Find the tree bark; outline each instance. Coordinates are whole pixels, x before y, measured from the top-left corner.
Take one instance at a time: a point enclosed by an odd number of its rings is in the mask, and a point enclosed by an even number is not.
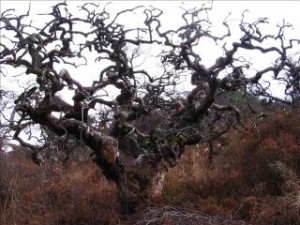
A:
[[[36,123],[47,126],[52,131],[59,135],[63,135],[67,133],[82,141],[94,152],[96,164],[101,168],[103,173],[107,179],[115,182],[117,186],[119,199],[122,213],[131,213],[140,207],[149,204],[159,198],[161,194],[167,166],[156,159],[154,155],[147,155],[136,164],[133,160],[131,163],[124,161],[123,153],[120,154],[118,140],[112,137],[91,128],[81,121],[67,119],[63,120],[60,120],[54,117],[43,108],[35,108],[29,107],[25,110]]]
[[[156,202],[161,198],[162,191],[166,170],[161,167],[153,168],[153,166],[149,164],[146,164],[142,167],[137,167],[130,169],[125,172],[121,178],[117,183],[118,191],[118,196],[122,212],[125,213],[132,213],[140,208]]]

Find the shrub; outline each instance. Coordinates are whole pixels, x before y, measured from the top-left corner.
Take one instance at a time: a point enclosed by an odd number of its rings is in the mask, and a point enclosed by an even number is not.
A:
[[[221,215],[250,221],[254,224],[294,224],[300,224],[299,208],[300,172],[300,110],[291,109],[289,110],[275,110],[266,118],[260,121],[251,119],[247,122],[244,132],[232,131],[229,136],[229,144],[214,159],[211,166],[208,166],[208,152],[205,146],[193,149],[180,160],[183,168],[176,168],[168,175],[164,193],[164,201],[170,203],[196,209],[215,215]]]
[[[59,225],[80,225],[117,224],[119,219],[116,200],[116,191],[114,185],[104,180],[102,175],[97,166],[90,162],[77,162],[71,161],[66,164],[50,164],[40,167],[33,163],[30,158],[30,154],[24,148],[18,148],[9,153],[2,153],[1,162],[1,180],[0,187],[4,186],[9,188],[4,194],[5,200],[0,207],[1,224],[6,225],[13,224],[32,225],[36,224]]]

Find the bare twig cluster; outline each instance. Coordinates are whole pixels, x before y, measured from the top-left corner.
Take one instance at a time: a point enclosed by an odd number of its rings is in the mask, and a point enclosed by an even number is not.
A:
[[[85,3],[80,8],[84,16],[77,17],[68,12],[67,2],[54,5],[51,12],[42,15],[52,18],[42,27],[35,27],[32,23],[25,22],[30,13],[30,8],[25,15],[15,16],[13,8],[2,12],[0,19],[2,31],[13,33],[13,37],[3,36],[7,44],[1,43],[0,66],[24,67],[27,74],[36,75],[36,85],[27,88],[15,101],[15,108],[10,119],[10,127],[15,131],[14,138],[23,145],[37,152],[47,146],[35,146],[24,141],[19,134],[37,123],[60,136],[70,135],[80,140],[94,151],[97,163],[102,169],[107,178],[114,180],[125,196],[128,190],[123,187],[127,165],[140,165],[144,163],[151,165],[152,171],[166,170],[177,163],[186,146],[204,142],[210,143],[228,132],[229,128],[238,123],[242,125],[242,116],[237,106],[215,104],[217,94],[236,91],[248,94],[251,89],[255,95],[272,98],[267,88],[261,84],[262,77],[272,72],[273,78],[286,82],[286,94],[290,94],[294,100],[299,94],[299,65],[289,56],[289,50],[299,44],[299,40],[286,40],[284,33],[291,25],[284,23],[278,27],[277,34],[263,34],[260,27],[269,21],[264,17],[250,23],[245,20],[245,11],[239,25],[241,36],[238,41],[223,46],[224,53],[211,67],[202,65],[200,53],[194,49],[205,37],[217,43],[226,43],[226,39],[232,35],[227,17],[223,22],[226,32],[218,36],[212,33],[208,14],[213,5],[205,5],[198,9],[184,10],[182,15],[183,25],[174,30],[163,30],[161,18],[162,10],[152,7],[148,8],[141,6],[123,10],[113,16],[107,11],[106,6],[101,9],[95,3]],[[71,59],[83,59],[85,65],[88,60],[84,57],[86,50],[97,54],[96,61],[107,62],[107,67],[99,72],[99,79],[94,81],[91,86],[84,86],[73,77],[67,69],[57,71],[55,65],[62,63],[76,67],[80,66]],[[153,77],[145,70],[135,68],[133,62],[139,56],[138,51],[127,51],[147,45],[162,46],[161,64],[165,72]],[[246,74],[250,64],[238,55],[243,51],[257,51],[262,54],[275,53],[278,57],[274,64],[251,75]],[[194,87],[184,98],[178,99],[174,98],[176,82],[181,73],[187,73]],[[128,30],[119,20],[120,15],[140,11],[144,17],[144,26]],[[142,130],[141,121],[154,114],[159,121],[149,130]],[[66,87],[74,91],[73,104],[66,102],[58,93]],[[110,86],[114,87],[120,94],[110,99],[98,94]],[[150,183],[136,175],[135,180],[143,190],[142,183]],[[90,110],[99,110],[99,119],[90,116]],[[263,47],[268,40],[276,41],[277,46]],[[90,28],[88,32],[81,31],[78,25]],[[144,83],[139,82],[142,76]],[[106,127],[106,132],[100,129]],[[78,50],[73,50],[76,45]]]

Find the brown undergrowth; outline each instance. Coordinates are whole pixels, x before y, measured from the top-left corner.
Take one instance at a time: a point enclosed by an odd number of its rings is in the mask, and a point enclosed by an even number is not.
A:
[[[185,207],[212,215],[216,215],[228,218],[247,221],[252,224],[267,225],[271,224],[282,225],[295,225],[300,224],[300,111],[295,109],[286,111],[275,111],[261,121],[249,121],[243,131],[235,131],[230,134],[229,143],[213,160],[212,164],[208,166],[208,150],[204,147],[193,149],[181,159],[181,166],[173,169],[168,175],[164,191],[163,202],[170,204]]]
[[[119,217],[117,212],[116,195],[116,191],[113,184],[105,181],[98,167],[90,161],[84,162],[70,162],[65,165],[59,164],[52,164],[41,167],[34,164],[24,149],[18,148],[15,151],[8,154],[2,154],[1,163],[1,188],[0,196],[1,200],[0,211],[0,224],[5,225],[37,225],[41,224],[54,225],[88,225],[111,224],[119,224]]]
[[[119,215],[115,185],[105,180],[98,167],[87,156],[85,160],[76,161],[72,160],[66,164],[49,164],[40,168],[31,162],[30,155],[24,149],[18,148],[8,154],[1,153],[0,208],[0,224],[7,225],[34,225],[38,224],[57,225],[145,224],[183,225],[188,224],[219,224],[296,225],[300,223],[300,110],[292,110],[288,111],[275,111],[259,122],[250,120],[246,125],[246,129],[235,130],[230,133],[228,144],[213,159],[212,164],[208,166],[208,150],[205,146],[191,147],[181,159],[178,166],[170,170],[167,176],[161,201],[154,206],[145,209],[134,215],[126,217]]]

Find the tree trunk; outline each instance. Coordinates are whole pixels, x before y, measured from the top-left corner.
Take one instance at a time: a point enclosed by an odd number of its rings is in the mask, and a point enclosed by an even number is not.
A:
[[[160,200],[162,192],[164,180],[165,179],[166,169],[161,166],[155,165],[145,162],[144,165],[127,167],[126,171],[119,181],[117,181],[118,192],[118,196],[122,212],[125,213],[132,213],[140,208],[156,202]]]
[[[48,104],[39,104],[39,107],[34,108],[29,105],[25,105],[23,110],[27,112],[34,122],[47,126],[52,131],[58,135],[69,134],[82,141],[94,152],[95,157],[95,161],[100,168],[107,179],[115,182],[118,189],[118,193],[121,209],[124,213],[131,213],[140,207],[151,204],[161,197],[164,179],[168,168],[177,164],[177,161],[183,152],[186,145],[198,143],[202,136],[191,126],[182,128],[170,128],[166,130],[169,132],[164,132],[160,129],[156,129],[149,135],[142,135],[139,133],[134,133],[135,128],[126,123],[122,124],[117,124],[119,135],[108,135],[89,126],[85,122],[72,119],[59,119],[51,115],[51,109],[46,108],[48,106],[52,107],[55,98],[48,100]],[[66,105],[63,101],[55,107],[63,107]],[[125,134],[121,133],[125,130]]]

